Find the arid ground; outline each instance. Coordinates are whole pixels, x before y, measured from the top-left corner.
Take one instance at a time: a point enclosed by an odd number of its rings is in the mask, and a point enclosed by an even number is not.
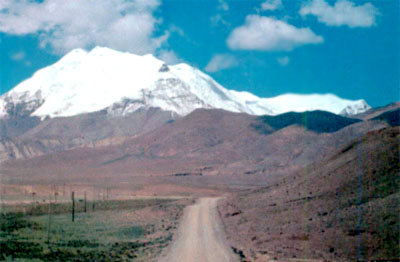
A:
[[[259,262],[274,261],[398,261],[399,255],[399,129],[397,104],[359,116],[363,121],[339,117],[319,112],[302,115],[288,115],[275,118],[260,118],[216,110],[201,110],[181,119],[140,136],[105,140],[103,145],[60,148],[45,137],[23,141],[13,137],[16,148],[9,148],[8,159],[2,162],[0,195],[1,199],[0,260],[5,261],[251,261]],[[319,125],[302,124],[305,118]],[[18,152],[26,154],[15,157],[9,152]],[[72,222],[72,209],[76,216]],[[35,146],[43,151],[34,151]]]

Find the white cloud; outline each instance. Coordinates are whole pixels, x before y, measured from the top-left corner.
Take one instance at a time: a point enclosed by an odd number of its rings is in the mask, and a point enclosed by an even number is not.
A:
[[[283,21],[273,18],[254,15],[250,15],[246,17],[245,24],[234,29],[229,36],[227,40],[227,43],[230,48],[234,50],[249,50],[272,51],[290,51],[299,46],[307,44],[318,44],[323,42],[323,37],[316,35],[313,31],[308,28],[298,28]]]
[[[41,2],[26,0],[14,1],[2,0],[0,7],[0,32],[13,35],[39,34],[41,48],[50,47],[54,52],[62,54],[74,48],[90,48],[97,45],[105,46],[122,51],[128,51],[139,54],[149,53],[153,52],[163,44],[168,37],[167,33],[161,36],[155,37],[154,35],[157,25],[162,22],[154,17],[153,13],[160,4],[159,0],[136,0],[132,1],[118,0],[76,0],[72,1],[56,0],[45,0]]]
[[[24,51],[20,51],[20,52],[13,53],[10,55],[10,59],[16,62],[18,62],[23,64],[28,67],[32,66],[31,65],[31,62],[27,60],[26,59],[26,53]]]
[[[216,15],[211,17],[210,19],[211,25],[215,27],[215,26],[222,25],[226,26],[226,27],[230,26],[230,23],[225,20],[221,14],[216,14]]]
[[[179,27],[175,25],[171,25],[169,28],[169,32],[178,34],[179,36],[184,37],[185,37],[185,34],[183,30]]]
[[[290,62],[290,58],[287,56],[283,56],[285,57],[281,57],[277,58],[277,62],[282,66],[287,66]]]
[[[218,4],[217,9],[225,11],[228,11],[229,10],[229,6],[226,0],[218,0],[219,6]]]
[[[379,13],[377,9],[370,3],[366,3],[363,5],[356,6],[353,2],[346,0],[340,0],[335,3],[334,6],[330,6],[325,0],[313,0],[303,5],[299,12],[301,16],[313,15],[317,17],[319,21],[326,24],[330,26],[341,26],[346,25],[350,27],[368,27],[372,26],[376,24],[375,18]]]
[[[282,7],[282,1],[280,0],[267,0],[261,4],[261,10],[265,11],[266,10],[272,11],[278,9]]]
[[[214,55],[205,68],[205,71],[210,72],[215,72],[237,66],[239,63],[237,59],[233,55],[227,54],[217,54],[215,55]]]
[[[11,55],[11,59],[15,61],[21,61],[25,59],[25,52],[21,51],[16,53],[15,53]]]
[[[174,51],[170,50],[161,50],[159,53],[158,58],[165,62],[166,64],[171,65],[177,64],[181,62],[183,62],[183,60],[178,57]]]
[[[224,18],[229,10],[229,6],[227,1],[225,0],[218,0],[218,5],[216,9],[218,10],[217,14],[213,15],[215,16],[210,17],[211,26],[216,27],[214,26],[222,25],[227,26],[231,25],[227,22],[225,18]]]

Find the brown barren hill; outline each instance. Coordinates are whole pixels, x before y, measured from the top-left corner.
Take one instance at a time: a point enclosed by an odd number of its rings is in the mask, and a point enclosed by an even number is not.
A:
[[[3,164],[4,178],[10,175],[26,178],[43,180],[47,176],[72,179],[73,178],[116,177],[123,174],[135,176],[166,176],[178,174],[218,175],[223,174],[232,175],[253,174],[265,176],[270,174],[283,173],[303,167],[330,154],[353,139],[371,130],[388,126],[384,121],[371,121],[361,122],[324,112],[316,112],[289,114],[267,118],[259,117],[219,110],[211,110],[199,109],[185,117],[166,123],[151,131],[132,137],[121,138],[118,142],[109,138],[109,145],[105,139],[86,146],[31,158],[25,160],[9,161]],[[303,121],[298,121],[304,118],[309,120],[305,126]],[[331,124],[335,122],[335,128],[331,129]],[[321,129],[313,129],[314,125]]]
[[[264,261],[260,258],[267,253],[270,258],[289,259],[299,258],[306,259],[320,259],[324,261],[370,261],[374,260],[391,261],[399,257],[399,172],[399,127],[390,127],[379,130],[372,131],[352,142],[321,162],[309,166],[299,171],[285,176],[269,186],[240,194],[225,203],[220,209],[231,243],[239,249],[243,250],[247,257],[259,261]]]
[[[125,116],[111,116],[105,111],[84,114],[68,117],[47,118],[42,120],[36,117],[20,117],[16,116],[8,119],[0,119],[0,162],[8,160],[19,159],[29,159],[34,157],[62,152],[76,148],[89,147],[98,147],[115,144],[119,144],[128,139],[141,134],[149,132],[174,119],[179,118],[175,113],[154,108],[142,109]]]

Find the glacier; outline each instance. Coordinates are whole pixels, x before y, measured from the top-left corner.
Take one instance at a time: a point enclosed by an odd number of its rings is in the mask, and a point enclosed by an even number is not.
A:
[[[205,73],[187,64],[166,65],[164,62],[150,54],[142,56],[114,50],[104,47],[96,47],[90,51],[79,49],[74,49],[54,64],[39,70],[30,78],[25,80],[0,97],[0,116],[5,117],[19,113],[43,118],[48,117],[64,117],[105,110],[111,115],[121,116],[134,112],[139,109],[155,107],[184,116],[199,108],[216,108],[234,112],[241,112],[253,115],[275,115],[291,111],[298,112],[314,110],[323,110],[337,114],[354,115],[364,112],[371,107],[363,100],[349,100],[340,98],[332,94],[313,94],[309,95],[285,94],[270,98],[261,98],[250,93],[226,89]]]

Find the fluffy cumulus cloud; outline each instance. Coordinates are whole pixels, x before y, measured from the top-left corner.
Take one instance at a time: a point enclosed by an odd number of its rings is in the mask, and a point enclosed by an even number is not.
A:
[[[345,25],[351,27],[368,27],[372,26],[376,24],[376,17],[379,13],[377,9],[370,3],[366,3],[362,5],[356,6],[353,2],[346,0],[339,0],[332,6],[324,0],[312,0],[312,1],[305,3],[302,7],[299,12],[302,16],[312,15],[317,17],[317,20],[330,26],[343,26]]]
[[[267,0],[261,4],[261,10],[268,10],[272,11],[278,9],[282,7],[282,1],[280,0]]]
[[[228,54],[215,54],[211,59],[205,68],[205,71],[210,72],[216,72],[225,69],[231,68],[237,66],[239,63],[235,56]]]
[[[74,48],[90,48],[97,45],[104,46],[123,51],[128,51],[140,54],[152,52],[161,46],[168,39],[168,34],[164,34],[157,37],[153,36],[160,21],[154,17],[153,13],[160,4],[159,0],[136,0],[132,1],[120,0],[76,0],[72,1],[58,0],[46,0],[39,2],[24,0],[15,1],[7,0],[2,0],[0,6],[0,32],[13,35],[38,34],[41,47],[45,48],[50,47],[54,52],[62,54]]]
[[[227,43],[230,48],[234,50],[248,50],[271,51],[290,51],[299,46],[307,44],[318,44],[323,42],[323,37],[316,35],[313,31],[308,28],[298,28],[283,21],[274,18],[255,15],[250,15],[246,17],[245,24],[234,29],[229,36],[227,40]]]

